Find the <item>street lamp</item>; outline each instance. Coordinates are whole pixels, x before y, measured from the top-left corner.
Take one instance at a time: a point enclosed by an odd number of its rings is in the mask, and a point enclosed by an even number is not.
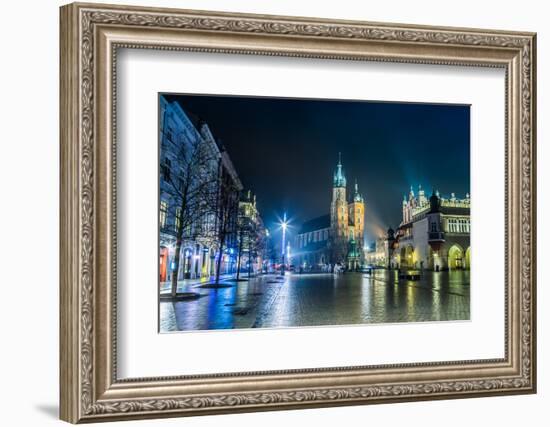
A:
[[[281,271],[281,275],[284,276],[285,272],[284,273],[285,263],[285,253],[286,247],[285,243],[286,239],[286,230],[288,226],[288,224],[286,216],[286,212],[285,212],[281,223],[282,231],[282,247],[281,245],[282,251],[282,260]]]

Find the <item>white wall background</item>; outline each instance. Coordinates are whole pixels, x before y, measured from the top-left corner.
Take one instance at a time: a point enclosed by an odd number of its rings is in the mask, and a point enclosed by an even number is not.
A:
[[[56,0],[8,2],[2,5],[0,88],[0,322],[2,345],[0,356],[0,393],[2,425],[57,426],[58,378],[58,191],[58,8],[62,3]],[[538,32],[538,159],[538,190],[539,292],[538,348],[539,354],[539,391],[537,395],[500,397],[370,406],[259,413],[154,421],[129,422],[123,425],[161,425],[216,426],[220,424],[245,426],[314,425],[397,425],[402,422],[410,426],[455,426],[492,424],[497,426],[546,425],[550,400],[548,367],[550,350],[550,338],[546,335],[550,320],[550,294],[545,286],[550,278],[543,260],[550,255],[549,249],[543,246],[544,236],[549,234],[548,222],[542,220],[550,216],[550,205],[546,199],[550,173],[544,165],[550,163],[550,149],[544,144],[550,128],[543,118],[550,116],[550,104],[547,75],[550,75],[550,34],[544,2],[534,0],[485,2],[466,0],[460,2],[416,1],[359,2],[355,0],[324,1],[288,0],[257,1],[249,0],[161,0],[132,0],[134,4],[188,8],[349,19],[534,31]]]

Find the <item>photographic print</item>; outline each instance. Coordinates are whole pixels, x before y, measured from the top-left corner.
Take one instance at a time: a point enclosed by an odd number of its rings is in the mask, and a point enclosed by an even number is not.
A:
[[[60,8],[60,236],[59,259],[60,419],[73,423],[203,415],[537,393],[536,123],[537,35],[532,32],[383,23],[237,13],[73,3]]]
[[[172,94],[159,94],[159,332],[235,329],[357,325],[381,323],[470,320],[470,105],[263,97]]]

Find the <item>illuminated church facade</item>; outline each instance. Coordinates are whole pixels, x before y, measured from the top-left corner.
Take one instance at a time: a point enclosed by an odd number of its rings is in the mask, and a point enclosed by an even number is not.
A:
[[[332,271],[335,265],[345,266],[348,270],[356,270],[362,265],[364,258],[363,246],[365,229],[365,203],[356,181],[352,193],[348,195],[347,188],[347,181],[340,156],[333,177],[332,195],[329,213],[303,223],[296,237],[295,247],[298,248],[294,256],[298,258],[300,268],[314,271],[323,270]]]

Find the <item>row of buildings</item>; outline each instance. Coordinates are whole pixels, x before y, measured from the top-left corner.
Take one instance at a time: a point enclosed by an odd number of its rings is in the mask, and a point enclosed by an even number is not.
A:
[[[214,138],[208,125],[189,112],[184,111],[177,101],[169,101],[162,95],[160,99],[159,136],[160,145],[159,172],[159,279],[161,283],[175,278],[179,280],[203,278],[234,273],[239,266],[255,272],[263,265],[267,246],[267,233],[257,208],[255,198],[250,191],[245,191],[229,155],[220,140]]]
[[[378,235],[374,247],[365,246],[365,202],[356,181],[352,192],[347,193],[347,182],[340,157],[333,176],[332,197],[329,213],[303,223],[296,237],[294,259],[298,260],[301,271],[322,271],[333,270],[335,266],[341,266],[349,270],[355,270],[367,265],[374,265],[388,268],[446,270],[470,268],[470,198],[469,193],[462,199],[456,197],[453,192],[449,198],[444,198],[436,191],[428,198],[420,185],[416,195],[411,186],[408,197],[404,196],[402,203],[402,220],[396,230],[390,228],[386,234]]]
[[[170,101],[161,95],[159,135],[160,146],[159,173],[160,198],[159,203],[159,281],[206,278],[243,271],[256,272],[276,260],[267,230],[257,209],[255,196],[249,191],[245,191],[229,155],[222,143],[213,136],[209,126],[190,113],[183,110],[177,101]],[[402,202],[402,220],[395,231],[390,228],[385,235],[378,236],[374,247],[365,246],[366,205],[356,180],[350,192],[340,156],[333,175],[330,205],[327,199],[327,213],[303,223],[295,236],[293,262],[306,271],[332,271],[336,266],[354,271],[366,265],[376,265],[388,268],[440,269],[470,269],[470,197],[458,198],[452,193],[448,199],[435,192],[428,198],[420,186],[416,195],[412,188]]]

